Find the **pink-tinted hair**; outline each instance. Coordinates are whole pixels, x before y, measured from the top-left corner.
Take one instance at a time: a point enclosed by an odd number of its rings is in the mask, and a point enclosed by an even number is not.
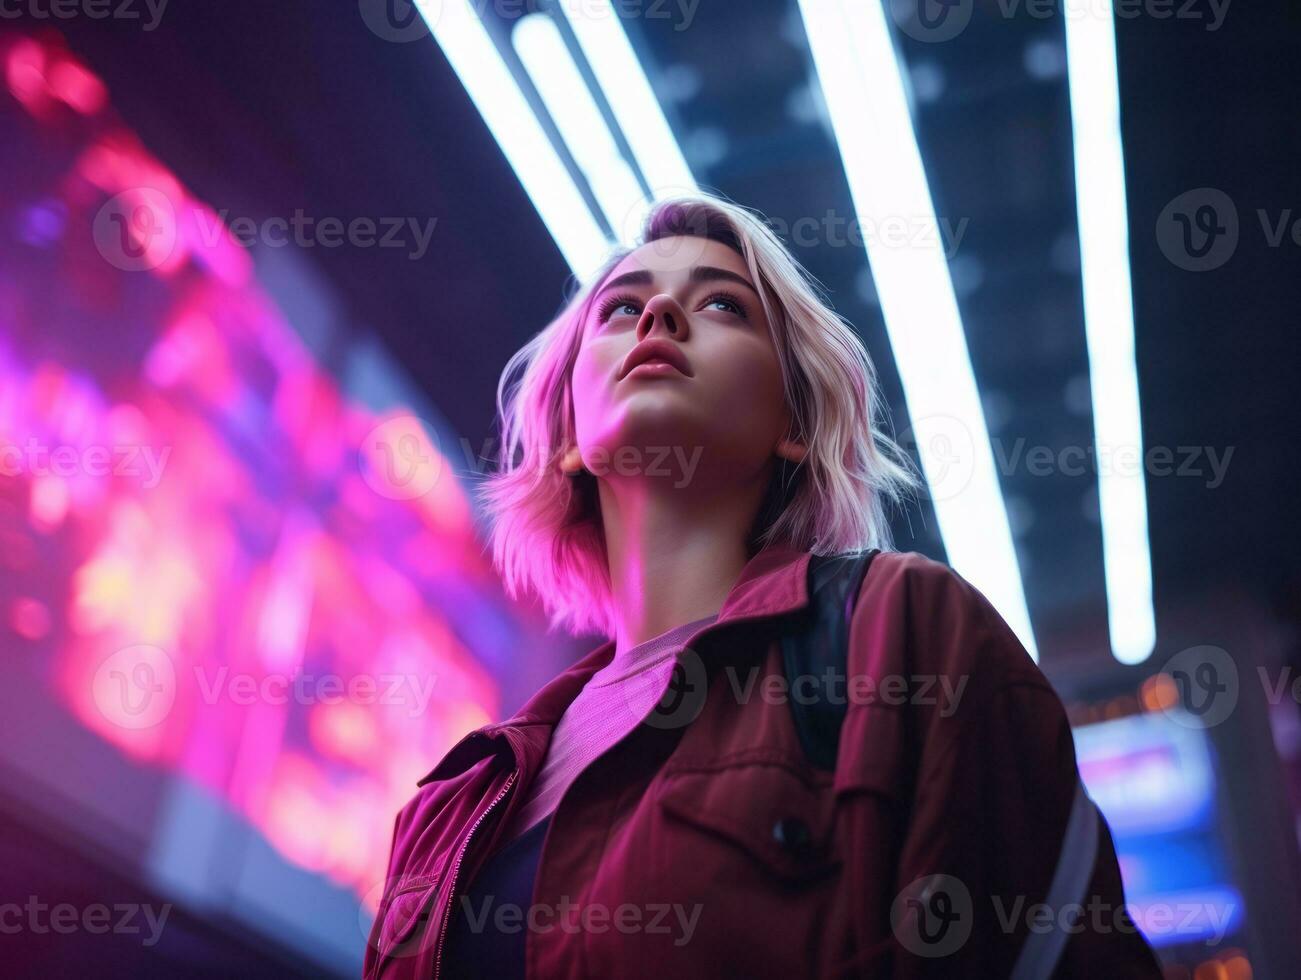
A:
[[[725,200],[704,193],[657,202],[645,220],[638,246],[682,235],[719,241],[739,253],[759,288],[778,354],[795,435],[809,447],[803,463],[779,466],[752,535],[752,549],[777,540],[820,554],[891,547],[885,507],[918,485],[904,453],[877,425],[882,410],[874,367],[857,333],[824,302],[820,289],[758,215]],[[537,593],[555,628],[614,636],[615,618],[599,506],[591,474],[570,477],[560,472],[559,458],[575,441],[570,381],[592,297],[631,248],[616,250],[589,282],[579,285],[558,316],[511,358],[501,376],[497,397],[501,440],[498,470],[485,481],[481,495],[490,520],[494,561],[510,594]]]

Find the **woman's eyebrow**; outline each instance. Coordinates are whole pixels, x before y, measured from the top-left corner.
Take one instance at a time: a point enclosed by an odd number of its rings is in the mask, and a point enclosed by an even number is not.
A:
[[[624,273],[609,280],[601,287],[600,294],[625,285],[650,285],[653,281],[653,274],[648,270],[635,270]]]
[[[690,274],[690,280],[695,283],[723,280],[735,283],[745,287],[758,295],[758,292],[746,277],[740,275],[730,271],[715,267],[705,266],[699,266],[693,268]]]
[[[710,266],[698,266],[692,268],[689,277],[691,282],[698,283],[722,280],[732,282],[743,286],[758,294],[757,289],[743,276],[727,270]],[[598,295],[622,286],[637,285],[651,285],[654,280],[654,274],[649,270],[642,269],[626,272],[609,280],[602,286]]]

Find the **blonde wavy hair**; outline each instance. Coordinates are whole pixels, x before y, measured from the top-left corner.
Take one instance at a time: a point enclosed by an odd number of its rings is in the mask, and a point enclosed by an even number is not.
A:
[[[560,455],[576,441],[570,388],[572,372],[593,297],[616,266],[637,247],[671,237],[692,236],[723,243],[743,257],[771,325],[794,435],[809,451],[798,465],[780,461],[750,537],[751,552],[777,540],[820,555],[892,547],[884,504],[898,502],[919,484],[906,455],[878,425],[882,407],[874,367],[856,331],[824,301],[821,290],[759,215],[716,196],[702,193],[658,201],[646,218],[636,246],[616,250],[589,282],[578,284],[558,315],[508,361],[496,393],[501,438],[497,471],[486,479],[480,493],[489,519],[494,562],[512,597],[531,591],[539,597],[555,628],[614,636],[615,616],[594,476],[566,476],[559,468]]]

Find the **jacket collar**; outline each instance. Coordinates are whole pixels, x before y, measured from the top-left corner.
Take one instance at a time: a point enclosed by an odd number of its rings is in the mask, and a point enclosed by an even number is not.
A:
[[[456,775],[486,756],[505,749],[501,738],[507,731],[535,726],[554,727],[590,677],[612,659],[616,644],[612,638],[603,643],[541,688],[516,714],[505,720],[483,726],[464,737],[418,785]],[[715,622],[697,634],[698,638],[736,622],[784,615],[805,607],[808,602],[808,571],[810,553],[787,545],[775,544],[764,548],[750,558],[727,596]]]

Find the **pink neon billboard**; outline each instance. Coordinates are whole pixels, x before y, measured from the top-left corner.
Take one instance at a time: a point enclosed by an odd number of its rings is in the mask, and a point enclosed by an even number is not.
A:
[[[35,162],[0,189],[4,213],[18,215],[0,263],[0,629],[8,655],[31,667],[70,715],[137,764],[164,768],[201,784],[256,826],[286,859],[365,894],[382,871],[394,814],[452,741],[500,712],[498,684],[480,663],[477,638],[512,621],[476,533],[467,494],[423,426],[401,411],[378,414],[345,395],[261,287],[248,253],[226,235],[211,234],[221,223],[116,119],[103,84],[55,42],[17,37],[0,46],[5,86],[0,93],[0,120]],[[414,459],[422,465],[417,484],[406,473]]]

